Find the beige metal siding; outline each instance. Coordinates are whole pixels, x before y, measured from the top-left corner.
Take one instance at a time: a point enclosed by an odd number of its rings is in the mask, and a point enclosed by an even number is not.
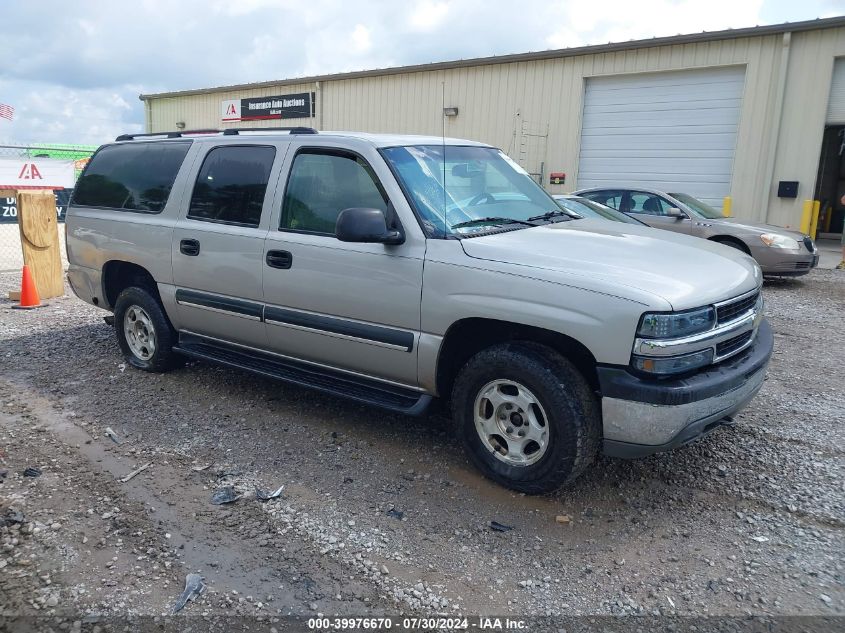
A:
[[[707,42],[543,60],[327,82],[324,92],[325,128],[388,132],[440,134],[443,123],[440,115],[442,86],[445,82],[446,105],[459,107],[459,116],[446,119],[446,135],[484,141],[500,147],[534,173],[542,162],[544,173],[564,171],[568,181],[562,186],[544,185],[553,193],[576,189],[585,78],[597,76],[737,65],[746,67],[746,80],[731,189],[735,209],[741,209],[746,217],[762,220],[765,209],[758,203],[763,192],[757,187],[760,157],[770,150],[767,131],[773,115],[769,106],[769,91],[781,35],[715,42]],[[545,142],[527,143],[527,152],[519,151],[526,146],[524,132],[549,135]]]
[[[439,134],[444,126],[441,114],[443,85],[446,105],[459,107],[459,116],[445,119],[446,135],[484,141],[504,149],[530,171],[567,172],[565,186],[544,185],[553,193],[576,189],[585,79],[589,77],[737,65],[745,67],[745,81],[731,187],[735,216],[797,226],[800,216],[800,200],[780,200],[774,195],[778,180],[800,180],[800,197],[812,196],[834,58],[845,55],[845,27],[794,33],[785,52],[782,33],[585,54],[574,56],[326,80],[288,85],[149,99],[147,121],[151,131],[173,130],[179,120],[189,128],[220,127],[220,102],[225,99],[317,91],[317,119],[284,120],[288,125],[314,125],[320,129]],[[789,63],[785,75],[781,72],[783,59]],[[263,125],[276,125],[280,122],[259,122]]]
[[[768,211],[768,221],[774,224],[796,228],[800,226],[802,199],[813,198],[822,143],[825,118],[830,90],[835,57],[845,56],[845,28],[796,33],[792,36],[781,120],[778,131],[777,151],[771,182],[763,181],[765,196],[769,200]],[[776,196],[778,182],[782,180],[799,180],[798,199],[781,199]]]

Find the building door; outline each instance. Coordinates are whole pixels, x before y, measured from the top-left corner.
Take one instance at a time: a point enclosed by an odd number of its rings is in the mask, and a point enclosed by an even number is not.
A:
[[[845,207],[841,203],[841,199],[845,192],[845,57],[835,60],[824,133],[816,183],[815,199],[820,201],[820,215],[817,236],[837,237],[842,233],[845,222]]]
[[[645,187],[666,191],[678,191],[690,194],[718,208],[729,193],[742,100],[745,72],[743,66],[684,71],[592,77],[587,79],[584,104],[577,187]]]

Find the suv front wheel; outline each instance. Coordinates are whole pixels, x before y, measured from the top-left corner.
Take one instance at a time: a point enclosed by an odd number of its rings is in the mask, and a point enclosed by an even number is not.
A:
[[[460,371],[452,393],[452,412],[459,436],[470,458],[486,476],[507,487],[530,494],[539,494],[549,492],[577,478],[596,457],[600,439],[600,418],[596,399],[582,375],[566,358],[548,347],[530,342],[514,342],[493,346],[474,355]]]
[[[114,314],[114,325],[118,342],[122,352],[128,363],[141,370],[152,372],[164,372],[182,363],[183,358],[171,350],[176,341],[176,335],[158,300],[145,288],[133,286],[122,290],[115,303]]]

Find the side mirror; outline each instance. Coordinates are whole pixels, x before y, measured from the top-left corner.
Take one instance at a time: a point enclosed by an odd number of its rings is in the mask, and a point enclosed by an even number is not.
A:
[[[678,220],[686,218],[687,216],[682,210],[676,207],[672,207],[667,210],[667,216],[674,218]]]
[[[390,245],[403,244],[404,236],[400,231],[388,229],[386,216],[381,210],[373,208],[346,208],[339,214],[336,222],[335,235],[338,240],[345,242],[370,243],[381,243]]]

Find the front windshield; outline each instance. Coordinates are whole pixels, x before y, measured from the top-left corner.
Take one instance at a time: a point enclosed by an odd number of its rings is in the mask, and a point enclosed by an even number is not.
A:
[[[566,197],[555,197],[555,202],[564,209],[571,211],[583,217],[609,220],[632,224],[643,224],[642,222],[611,208],[584,198]]]
[[[705,203],[687,194],[681,193],[669,193],[669,195],[684,203],[692,212],[700,217],[707,219],[715,219],[722,218],[723,214]]]
[[[446,235],[465,236],[502,228],[525,228],[536,223],[535,217],[558,209],[553,199],[517,164],[499,150],[486,147],[444,145],[419,145],[387,148],[380,150],[403,185],[430,235],[437,237]]]

